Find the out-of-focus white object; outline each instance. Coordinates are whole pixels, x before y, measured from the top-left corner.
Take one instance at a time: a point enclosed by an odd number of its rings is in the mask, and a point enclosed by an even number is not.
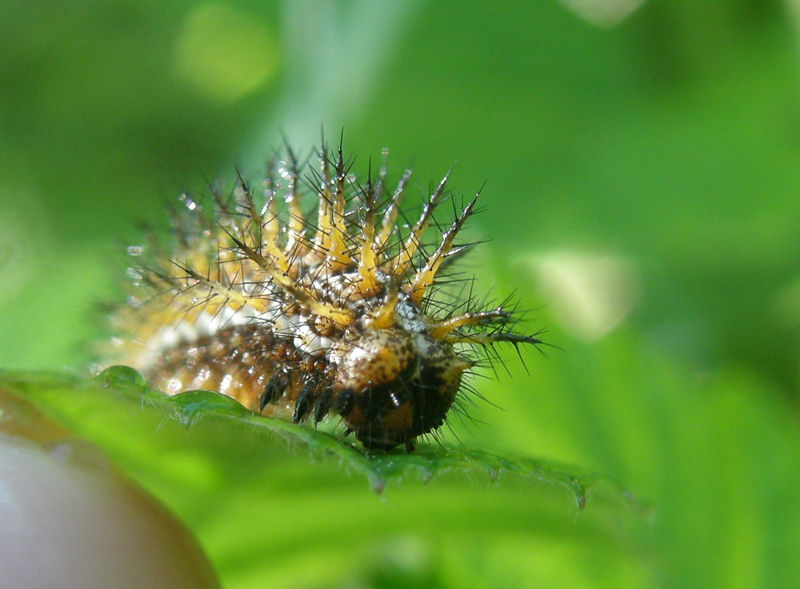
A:
[[[141,588],[202,588],[219,586],[215,573],[197,543],[177,519],[141,489],[111,466],[97,448],[73,437],[59,426],[43,418],[25,403],[0,390],[0,560],[0,586],[19,588]]]
[[[632,262],[614,255],[563,251],[541,254],[531,254],[522,258],[522,262],[534,271],[538,285],[555,321],[567,332],[578,339],[588,342],[599,340],[622,322],[634,305],[639,296],[641,288],[635,267]]]
[[[605,27],[611,27],[617,24],[626,18],[644,3],[644,0],[561,0],[562,3],[583,20],[595,25]]]

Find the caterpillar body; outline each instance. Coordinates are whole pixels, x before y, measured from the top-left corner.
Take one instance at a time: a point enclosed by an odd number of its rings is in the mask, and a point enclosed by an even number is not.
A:
[[[462,382],[476,364],[475,350],[489,352],[494,342],[540,345],[541,339],[515,332],[516,314],[502,305],[487,309],[471,296],[457,303],[437,297],[449,265],[472,245],[455,243],[456,236],[473,213],[477,196],[456,212],[452,223],[442,231],[434,220],[434,209],[453,196],[446,191],[450,171],[424,201],[419,216],[408,222],[400,208],[412,172],[407,169],[390,194],[387,189],[385,164],[376,176],[359,181],[350,173],[352,160],[345,161],[341,145],[333,151],[324,144],[318,151],[319,169],[301,165],[288,145],[269,165],[263,188],[257,196],[240,174],[232,194],[225,196],[216,188],[205,202],[183,195],[183,210],[173,211],[173,243],[168,249],[154,244],[129,248],[137,263],[128,271],[132,278],[128,301],[111,316],[115,331],[113,360],[136,367],[157,388],[171,394],[193,389],[211,390],[230,396],[252,410],[298,422],[312,419],[315,425],[327,415],[336,414],[367,450],[387,450],[403,444],[410,453],[417,437],[436,434],[451,409],[460,410],[466,385]],[[306,193],[316,194],[316,214],[302,214],[301,197]]]

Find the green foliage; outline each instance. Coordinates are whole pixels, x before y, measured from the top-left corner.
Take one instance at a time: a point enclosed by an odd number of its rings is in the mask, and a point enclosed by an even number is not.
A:
[[[476,424],[454,422],[443,447],[422,447],[417,454],[368,457],[333,434],[255,418],[229,402],[202,394],[169,401],[130,382],[104,387],[79,381],[5,375],[3,383],[96,444],[192,527],[231,586],[361,583],[368,586],[795,586],[800,569],[800,427],[798,423],[800,294],[800,192],[797,42],[790,1],[649,0],[613,29],[592,26],[556,0],[503,7],[487,2],[287,2],[171,3],[92,0],[71,11],[36,3],[4,3],[0,9],[0,360],[4,369],[61,370],[87,365],[92,341],[103,338],[98,302],[115,301],[125,263],[113,254],[140,240],[139,220],[166,229],[163,200],[231,173],[235,162],[255,177],[283,132],[300,151],[317,141],[321,122],[331,137],[345,127],[345,146],[360,172],[388,146],[390,179],[413,160],[422,192],[458,159],[451,183],[468,197],[488,180],[469,239],[486,240],[461,265],[466,275],[477,274],[476,292],[517,293],[533,331],[546,326],[549,358],[522,353],[529,375],[509,353],[497,379],[473,381],[483,397],[469,411]],[[599,326],[575,311],[592,304],[630,302],[612,322]],[[211,69],[191,49],[207,37],[214,51]],[[630,489],[650,507],[643,511],[608,480]],[[248,43],[228,43],[240,22],[247,22]],[[548,291],[553,268],[562,281]],[[258,45],[263,55],[240,53]]]

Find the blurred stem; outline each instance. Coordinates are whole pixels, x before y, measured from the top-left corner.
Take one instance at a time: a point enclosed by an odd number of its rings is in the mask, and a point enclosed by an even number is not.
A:
[[[331,135],[337,135],[345,119],[353,120],[367,102],[383,67],[395,52],[405,27],[421,3],[417,0],[404,0],[386,3],[361,0],[348,5],[332,2],[285,0],[282,4],[281,40],[284,59],[284,77],[283,92],[276,107],[259,126],[260,130],[248,152],[251,164],[260,165],[264,154],[264,145],[273,145],[281,132],[299,146],[317,145],[320,138],[320,128],[323,124]]]
[[[800,0],[785,0],[785,4],[787,5],[787,11],[795,32],[795,43],[797,44],[796,49],[800,57]]]

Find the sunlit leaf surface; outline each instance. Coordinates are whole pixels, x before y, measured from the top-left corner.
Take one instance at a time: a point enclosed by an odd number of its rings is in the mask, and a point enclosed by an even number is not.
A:
[[[370,455],[329,433],[255,415],[227,397],[204,391],[187,392],[172,398],[148,389],[136,371],[114,366],[91,383],[57,377],[4,374],[0,387],[32,402],[48,415],[101,447],[119,465],[179,515],[199,537],[225,580],[254,586],[271,580],[286,584],[366,578],[378,572],[376,563],[387,558],[403,575],[437,574],[442,551],[456,542],[476,551],[486,536],[512,546],[541,542],[563,546],[564,550],[603,550],[624,567],[637,567],[649,513],[626,492],[599,475],[543,461],[502,457],[484,452],[423,445],[413,455],[400,452]],[[502,565],[491,552],[481,556],[489,570]],[[512,529],[514,538],[502,539]]]

